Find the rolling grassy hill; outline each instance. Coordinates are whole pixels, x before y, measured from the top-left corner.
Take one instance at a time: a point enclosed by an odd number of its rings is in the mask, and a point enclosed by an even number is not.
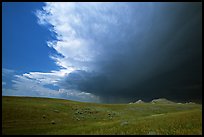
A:
[[[2,134],[44,134],[42,135],[51,134],[108,134],[134,134],[138,135],[159,134],[165,135],[172,134],[170,135],[178,134],[176,135],[187,134],[195,134],[202,135],[202,105],[194,104],[160,103],[153,104],[151,103],[129,104],[107,104],[85,103],[66,100],[58,99],[39,98],[27,97],[8,97],[4,96],[2,99]]]

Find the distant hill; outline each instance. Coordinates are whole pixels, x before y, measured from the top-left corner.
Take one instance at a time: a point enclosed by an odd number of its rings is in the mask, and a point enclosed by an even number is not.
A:
[[[144,103],[144,101],[140,100],[139,100],[135,102],[137,104]]]
[[[165,98],[160,98],[158,99],[154,99],[150,102],[153,104],[170,104],[175,103],[175,102],[168,100]]]

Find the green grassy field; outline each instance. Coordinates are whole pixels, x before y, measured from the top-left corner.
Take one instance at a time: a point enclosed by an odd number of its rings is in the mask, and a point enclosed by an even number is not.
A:
[[[127,135],[131,134],[142,135],[154,134],[167,135],[180,135],[184,134],[197,135],[202,135],[202,105],[196,104],[178,104],[174,103],[166,104],[165,103],[159,104],[144,103],[140,104],[106,104],[86,103],[57,99],[40,98],[22,97],[2,97],[2,134],[44,134],[42,135],[51,134],[88,134],[99,135],[103,134],[107,135],[116,134]]]

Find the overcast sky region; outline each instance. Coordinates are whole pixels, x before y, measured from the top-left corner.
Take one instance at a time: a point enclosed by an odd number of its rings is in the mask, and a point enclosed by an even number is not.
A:
[[[34,2],[7,2],[2,2],[2,95],[5,96],[25,96],[59,98],[87,102],[110,103],[126,103],[135,101],[139,99],[146,101],[150,101],[156,98],[165,98],[176,101],[181,102],[193,101],[198,102],[202,102],[202,2],[196,2],[117,2],[118,3],[104,2],[87,3],[79,2],[50,2],[46,3]]]

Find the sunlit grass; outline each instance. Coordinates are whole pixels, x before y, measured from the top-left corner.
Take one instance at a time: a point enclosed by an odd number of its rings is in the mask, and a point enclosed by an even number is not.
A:
[[[142,135],[154,134],[165,135],[202,134],[202,106],[197,104],[153,104],[149,103],[139,104],[105,104],[83,103],[79,102],[55,99],[37,98],[11,97],[2,97],[2,133],[5,134],[92,134],[99,135],[103,134],[108,135],[112,135],[116,134],[123,135],[131,134]],[[54,121],[54,124],[51,122]]]

